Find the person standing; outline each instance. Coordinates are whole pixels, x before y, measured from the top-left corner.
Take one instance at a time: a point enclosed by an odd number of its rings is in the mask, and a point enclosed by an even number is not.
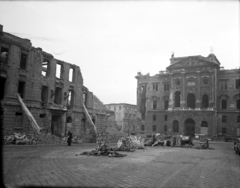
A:
[[[69,130],[68,132],[68,139],[67,140],[68,146],[71,146],[72,138],[72,134]]]

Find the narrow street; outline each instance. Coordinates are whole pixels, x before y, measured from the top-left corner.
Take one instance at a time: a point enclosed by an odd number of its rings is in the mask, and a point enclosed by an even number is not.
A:
[[[89,151],[95,148],[95,144],[75,144],[70,147],[61,145],[23,145],[25,146],[7,145],[3,146],[3,172],[5,186],[15,185],[22,186],[43,186],[98,187],[162,187],[177,188],[181,187],[202,188],[208,187],[215,188],[235,188],[240,185],[240,156],[234,153],[232,142],[210,142],[210,150],[201,150],[180,148],[148,147],[143,150],[137,150],[134,152],[120,152],[128,155],[122,158],[114,158],[99,156],[100,157],[79,155],[82,151]]]

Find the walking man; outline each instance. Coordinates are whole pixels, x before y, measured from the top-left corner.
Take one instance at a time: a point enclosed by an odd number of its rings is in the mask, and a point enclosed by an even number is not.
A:
[[[68,146],[71,146],[72,138],[72,134],[69,130],[68,132],[68,141],[67,139]]]

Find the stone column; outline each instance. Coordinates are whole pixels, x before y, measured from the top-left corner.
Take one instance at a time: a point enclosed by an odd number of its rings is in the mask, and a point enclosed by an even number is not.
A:
[[[180,107],[182,108],[186,107],[185,92],[185,72],[181,72],[182,82],[182,87],[181,98]]]
[[[196,109],[200,109],[201,105],[201,79],[200,74],[201,72],[200,71],[196,71],[197,75],[197,95],[196,99],[197,97],[196,102]]]
[[[173,95],[173,90],[174,92],[173,87],[173,73],[169,73],[170,77],[170,92],[169,101],[169,105],[168,109],[171,110],[173,107],[174,100]]]

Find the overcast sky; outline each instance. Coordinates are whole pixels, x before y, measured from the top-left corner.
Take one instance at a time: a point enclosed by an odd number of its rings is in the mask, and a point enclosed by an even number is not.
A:
[[[171,54],[173,51],[176,57],[196,55],[208,56],[212,49],[222,66],[229,69],[239,67],[239,1],[165,1],[132,1],[128,2],[124,1],[73,1],[69,2],[65,1],[53,2],[40,1],[30,2],[8,2],[0,2],[0,24],[4,25],[3,31],[11,33],[20,37],[30,39],[34,47],[40,47],[45,51],[52,54],[56,58],[79,66],[81,70],[84,80],[84,85],[98,97],[104,104],[111,103],[125,103],[136,104],[136,95],[137,81],[135,78],[137,72],[148,73],[151,75],[157,74],[160,70],[164,70],[170,63]]]

